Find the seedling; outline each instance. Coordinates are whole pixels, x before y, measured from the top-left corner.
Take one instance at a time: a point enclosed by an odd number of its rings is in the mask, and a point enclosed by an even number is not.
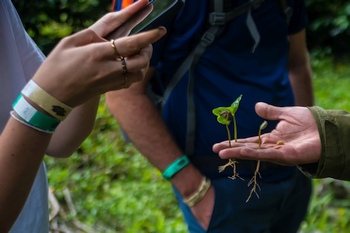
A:
[[[235,114],[239,106],[239,103],[242,97],[242,95],[241,95],[228,107],[219,107],[212,110],[213,114],[217,116],[217,121],[221,124],[225,125],[227,133],[229,145],[230,148],[231,146],[231,135],[229,127],[229,126],[232,120],[234,122],[233,123],[234,140],[237,141],[237,127],[236,123]],[[219,172],[225,171],[224,170],[228,167],[232,167],[233,169],[233,174],[230,178],[234,180],[237,178],[243,180],[245,179],[241,178],[237,172],[237,161],[233,159],[229,159],[228,163],[219,167]]]
[[[257,182],[257,179],[258,175],[261,179],[262,178],[260,172],[259,173],[260,165],[260,160],[258,160],[257,163],[256,169],[254,173],[254,175],[250,181],[249,180],[248,187],[253,184],[253,186],[251,190],[247,200],[245,201],[247,202],[249,201],[253,193],[259,198],[259,196],[257,192],[257,187],[260,191],[261,189]],[[261,149],[261,143],[262,145],[261,136],[261,131],[267,127],[267,123],[265,120],[260,126],[258,133],[258,149]]]

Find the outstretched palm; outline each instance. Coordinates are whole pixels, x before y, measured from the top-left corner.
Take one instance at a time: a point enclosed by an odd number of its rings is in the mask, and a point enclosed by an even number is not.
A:
[[[228,148],[227,143],[219,143],[213,146],[214,151],[219,152],[221,158],[227,158],[259,160],[268,161],[284,165],[292,165],[312,163],[319,161],[321,150],[321,144],[316,123],[310,111],[304,107],[288,107],[280,108],[265,104],[266,103],[258,103],[256,106],[256,113],[263,118],[270,120],[278,120],[280,121],[276,127],[272,132],[261,135],[262,145],[258,151],[258,137],[254,137],[238,140],[238,142],[233,144],[231,148]]]

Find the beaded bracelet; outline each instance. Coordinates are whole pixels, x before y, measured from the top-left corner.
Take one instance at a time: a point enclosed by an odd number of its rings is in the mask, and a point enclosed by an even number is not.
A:
[[[170,179],[178,172],[190,163],[190,162],[187,156],[185,155],[183,155],[183,156],[177,159],[173,162],[162,172],[162,176],[166,179],[168,180]]]
[[[209,189],[211,185],[211,180],[205,177],[204,177],[198,190],[198,191],[188,198],[182,201],[190,207],[192,207],[198,203],[205,195]]]
[[[72,107],[70,107],[58,100],[54,97],[48,93],[39,86],[32,80],[30,80],[27,84],[22,90],[22,94],[39,106],[44,110],[57,119],[61,121],[63,121],[68,115],[72,110]]]
[[[34,128],[40,131],[48,133],[53,133],[61,121],[57,119],[45,114],[38,111],[20,94],[16,100],[13,104],[13,109],[16,113],[21,119],[22,120],[30,125]],[[17,120],[15,117],[14,118]]]

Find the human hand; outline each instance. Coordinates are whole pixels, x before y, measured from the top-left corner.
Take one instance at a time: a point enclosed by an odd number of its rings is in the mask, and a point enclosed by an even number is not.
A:
[[[121,89],[129,86],[133,83],[142,79],[148,67],[151,56],[152,50],[151,44],[160,39],[165,33],[165,27],[153,30],[128,37],[119,38],[114,41],[115,46],[118,50],[119,54],[125,58],[127,65],[127,85],[125,85],[126,78],[123,72],[123,64],[117,59],[111,44],[100,37],[92,29],[87,29],[71,36],[64,38],[51,53],[39,69],[33,78],[34,81],[45,90],[62,102],[72,107],[79,105],[93,97],[104,93],[108,91]]]
[[[207,230],[209,226],[213,211],[215,202],[215,192],[213,186],[211,186],[201,201],[191,208],[191,210],[194,216],[202,227],[203,229]]]
[[[242,159],[268,161],[282,165],[290,166],[294,165],[314,163],[319,161],[321,153],[321,143],[316,123],[309,109],[305,107],[277,107],[269,105],[265,103],[257,103],[255,109],[258,115],[263,118],[269,120],[278,120],[280,121],[276,127],[272,132],[261,135],[262,144],[260,149],[258,149],[258,136],[244,139],[239,139],[237,143],[233,143],[231,148],[229,147],[228,142],[221,142],[213,145],[213,151],[219,154],[222,159],[226,159],[230,158],[235,159]]]
[[[141,0],[120,11],[107,14],[87,29],[70,36],[64,38],[60,42],[50,54],[32,79],[48,93],[68,106],[75,107],[94,97],[109,91],[116,90],[129,87],[133,83],[142,79],[147,71],[152,52],[152,48],[151,44],[157,41],[166,33],[166,29],[162,27],[157,29],[135,35],[129,37],[115,38],[114,42],[105,40],[103,37],[119,26],[127,19],[148,3],[148,0]],[[125,59],[123,62],[120,58]]]
[[[112,37],[111,38],[110,33],[120,26],[132,16],[136,14],[139,10],[146,6],[149,1],[147,0],[139,0],[121,10],[116,12],[112,12],[108,13],[101,18],[92,25],[89,28],[96,32],[100,37],[111,39],[118,39],[116,38]],[[127,34],[126,34],[122,36],[127,36]]]

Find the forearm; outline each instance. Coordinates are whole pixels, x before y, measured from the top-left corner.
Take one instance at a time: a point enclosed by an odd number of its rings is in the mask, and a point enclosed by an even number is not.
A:
[[[0,136],[0,208],[0,232],[7,232],[16,219],[22,208],[30,191],[47,146],[51,137],[51,134],[43,133],[28,127],[11,118]]]
[[[313,90],[312,79],[312,70],[311,68],[309,54],[306,43],[306,36],[305,29],[304,29],[298,33],[289,36],[290,43],[290,47],[287,67],[288,65],[289,77],[295,98],[295,105],[300,106],[312,106],[314,102]]]
[[[289,74],[291,83],[293,89],[295,101],[295,105],[300,106],[312,106],[314,103],[314,99],[311,69],[308,64],[306,64],[299,67],[296,67],[291,70],[290,70]]]
[[[46,154],[55,157],[67,157],[74,153],[85,139],[88,137],[92,130],[94,125],[97,110],[99,102],[99,97],[95,97],[89,101],[75,108],[61,124],[57,128],[53,136]]]
[[[109,107],[113,114],[134,144],[145,157],[156,167],[161,171],[162,171],[170,164],[183,154],[169,133],[158,111],[154,106],[146,95],[142,93],[137,94],[129,92],[129,89],[117,92],[107,94],[107,99]],[[190,164],[188,165],[174,176],[171,181],[185,198],[195,192],[199,185],[202,179],[202,176],[198,170]]]
[[[350,143],[348,142],[350,135],[350,115],[348,112],[335,110],[327,110],[317,107],[310,108],[310,109],[317,123],[322,145],[322,151],[320,160],[318,164],[316,174],[315,172],[315,177],[320,178],[332,177],[332,178],[344,180],[350,180]]]

